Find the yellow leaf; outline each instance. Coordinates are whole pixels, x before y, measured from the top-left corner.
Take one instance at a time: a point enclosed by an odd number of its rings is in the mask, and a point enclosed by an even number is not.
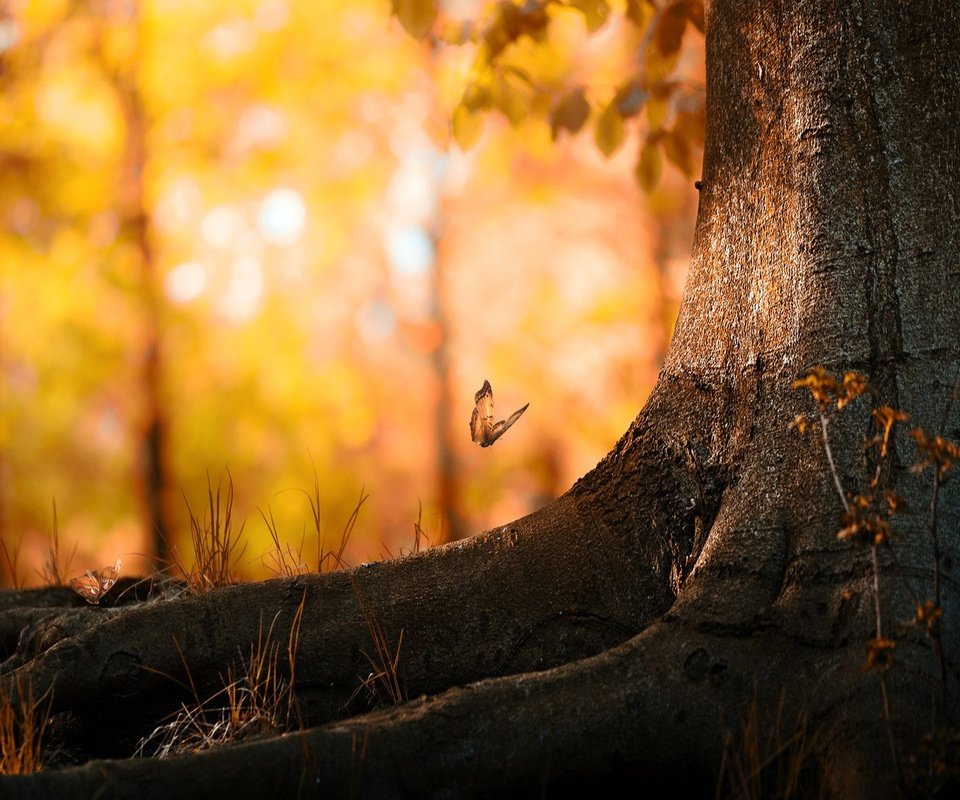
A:
[[[689,147],[687,140],[680,132],[674,130],[666,133],[662,139],[664,152],[668,160],[681,170],[685,176],[690,176],[692,173],[692,166],[690,158]]]
[[[495,78],[491,87],[491,100],[494,107],[501,111],[511,124],[515,126],[526,117],[530,109],[532,91],[530,86],[525,84],[521,81],[513,80],[505,73]]]
[[[403,27],[410,35],[419,40],[424,38],[430,30],[437,15],[437,0],[391,0],[392,9],[394,14],[398,19]]]
[[[650,130],[658,130],[662,125],[666,117],[668,108],[667,102],[663,99],[655,97],[651,97],[646,104],[646,112],[648,123]]]
[[[597,30],[604,25],[608,18],[610,13],[610,8],[606,0],[571,0],[571,5],[580,11],[584,16],[587,29],[591,33]]]
[[[439,40],[447,44],[458,46],[470,41],[473,35],[472,25],[467,21],[448,20],[441,27],[437,35]]]
[[[491,104],[491,98],[489,90],[486,86],[478,82],[474,82],[467,85],[464,91],[461,103],[471,112],[489,108]]]
[[[652,14],[653,8],[648,0],[626,0],[626,5],[625,16],[641,30],[644,30]]]
[[[595,141],[598,148],[604,156],[609,157],[622,145],[624,134],[623,120],[618,111],[615,103],[611,103],[600,116],[595,127]]]
[[[662,157],[654,141],[648,140],[641,149],[635,173],[639,185],[646,192],[652,191],[659,181],[662,171]]]
[[[466,151],[474,145],[482,132],[483,126],[483,119],[481,115],[472,111],[462,103],[457,105],[453,112],[451,122],[451,129],[454,138],[461,150]]]

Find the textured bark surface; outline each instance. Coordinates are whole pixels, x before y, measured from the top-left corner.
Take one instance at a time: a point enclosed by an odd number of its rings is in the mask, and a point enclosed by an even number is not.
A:
[[[179,699],[163,672],[183,678],[175,637],[203,694],[216,689],[224,666],[255,641],[260,618],[284,631],[306,596],[296,680],[308,730],[166,761],[109,759],[0,784],[24,797],[153,796],[485,796],[668,787],[713,791],[726,732],[735,732],[752,702],[763,719],[805,720],[810,767],[837,797],[880,796],[894,792],[877,675],[863,672],[866,642],[875,635],[869,552],[836,540],[840,506],[821,446],[786,429],[796,413],[813,411],[810,397],[789,387],[810,366],[867,372],[874,388],[830,426],[840,481],[851,493],[867,483],[862,440],[871,431],[870,408],[883,403],[908,410],[914,424],[937,431],[960,365],[960,51],[960,10],[947,3],[714,0],[707,8],[707,138],[693,263],[676,331],[660,380],[644,410],[609,455],[563,497],[540,512],[471,540],[345,574],[289,579],[116,609],[45,608],[19,597],[0,614],[6,679],[29,674],[39,688],[54,686],[54,710],[72,725],[72,746],[90,755],[123,755],[116,744],[147,732]],[[927,521],[931,475],[910,473],[916,450],[901,433],[885,481],[908,501],[892,551],[881,551],[882,612],[887,631],[912,618],[915,600],[932,597],[933,563]],[[915,631],[897,636],[896,663],[887,675],[894,734],[901,754],[929,730],[940,674],[929,640]],[[960,651],[958,587],[960,495],[956,478],[939,491],[947,700],[938,723],[959,724]],[[345,705],[368,666],[362,652],[371,648],[356,584],[391,636],[404,632],[401,668],[412,702],[367,714]],[[948,434],[960,427],[959,402],[943,422]]]

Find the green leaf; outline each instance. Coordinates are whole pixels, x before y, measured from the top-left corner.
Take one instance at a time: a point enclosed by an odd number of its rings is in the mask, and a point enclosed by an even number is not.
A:
[[[419,40],[424,38],[430,30],[437,15],[437,0],[391,0],[393,14],[397,17],[403,27],[410,35]]]
[[[659,52],[665,56],[673,55],[679,51],[687,20],[686,13],[686,5],[682,3],[674,3],[665,10],[660,19],[655,38]]]
[[[662,158],[654,140],[648,139],[641,149],[635,171],[635,175],[639,185],[647,193],[651,192],[656,186],[662,174]]]
[[[454,138],[461,150],[465,151],[470,149],[478,140],[483,128],[483,119],[482,115],[472,110],[462,102],[454,109],[451,120],[451,129]]]
[[[592,33],[604,25],[609,17],[611,9],[606,0],[571,0],[571,6],[580,11],[584,16],[586,24],[587,30]]]
[[[618,111],[615,103],[611,103],[600,116],[595,126],[595,143],[603,155],[608,158],[619,149],[623,142],[624,136],[623,120]]]
[[[589,116],[590,108],[581,87],[565,94],[551,111],[549,117],[552,139],[556,140],[560,130],[566,130],[575,135],[583,126]]]

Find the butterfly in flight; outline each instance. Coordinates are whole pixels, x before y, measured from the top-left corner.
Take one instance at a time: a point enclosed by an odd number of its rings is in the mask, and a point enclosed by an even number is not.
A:
[[[70,579],[69,586],[89,604],[99,604],[100,599],[106,594],[115,583],[119,575],[122,560],[118,559],[113,567],[109,566],[97,571],[87,571],[84,575]]]
[[[482,447],[488,447],[496,441],[515,423],[528,407],[528,403],[513,413],[508,419],[494,422],[494,408],[492,388],[489,381],[485,380],[482,387],[475,395],[475,404],[470,423],[471,439]]]

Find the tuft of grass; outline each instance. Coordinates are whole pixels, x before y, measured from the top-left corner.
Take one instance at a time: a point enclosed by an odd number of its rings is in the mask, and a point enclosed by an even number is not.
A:
[[[424,530],[422,526],[422,502],[418,499],[418,513],[416,521],[414,523],[414,542],[412,552],[419,553],[422,548],[422,543],[426,541],[428,548],[431,543],[429,537]]]
[[[207,515],[202,519],[195,513],[185,497],[191,527],[191,542],[194,553],[193,565],[188,567],[175,545],[169,548],[173,565],[183,576],[191,592],[198,594],[236,583],[235,566],[245,549],[240,543],[243,525],[234,533],[233,524],[234,483],[228,469],[225,488],[221,477],[214,491],[207,473]]]
[[[34,694],[32,680],[16,674],[15,679],[16,692],[10,692],[6,687],[0,686],[0,775],[20,775],[36,773],[43,769],[42,758],[43,738],[49,718],[53,692],[49,690],[39,697]]]
[[[372,670],[361,682],[348,701],[347,706],[360,694],[365,694],[372,705],[396,705],[407,701],[406,688],[401,681],[399,673],[399,662],[403,639],[402,628],[394,649],[372,606],[366,597],[357,578],[351,575],[351,581],[373,645],[373,655],[362,651]]]
[[[905,758],[903,767],[905,796],[909,798],[931,798],[956,797],[960,792],[960,732],[948,726],[944,726],[923,737],[915,751],[911,753]]]
[[[20,576],[19,563],[23,537],[22,532],[11,552],[5,540],[0,539],[0,551],[2,551],[4,570],[6,574],[9,588],[18,590],[24,587]]]
[[[336,550],[326,550],[324,546],[324,537],[320,529],[319,520],[319,489],[315,476],[314,495],[311,499],[311,508],[315,520],[318,540],[317,567],[317,573],[330,572],[345,568],[345,563],[343,557],[346,547],[357,521],[363,504],[369,497],[365,492],[365,487],[361,487],[358,500],[345,524]]]
[[[413,547],[407,551],[401,546],[399,550],[399,555],[401,556],[418,553],[424,548],[424,541],[428,549],[432,544],[430,538],[423,527],[422,522],[422,503],[418,498],[418,512],[417,519],[413,522],[414,532]],[[384,559],[384,552],[388,558],[395,558],[394,554],[381,538],[381,559]],[[439,536],[440,541],[442,541],[443,533],[441,523],[441,530]]]
[[[53,526],[48,547],[48,554],[41,571],[40,575],[45,584],[51,586],[61,586],[66,585],[69,570],[77,549],[76,543],[70,555],[64,562],[61,552],[57,511],[55,499],[52,504],[53,512]]]
[[[351,740],[351,773],[348,797],[351,799],[359,797],[359,786],[365,761],[369,735],[369,731],[365,731],[362,740],[358,746],[358,737],[356,733],[353,734]]]
[[[258,509],[270,536],[273,546],[262,560],[263,565],[276,575],[291,577],[311,572],[303,557],[305,541],[305,534],[301,536],[299,545],[295,548],[288,543],[284,543],[273,515],[272,509],[268,507],[266,515],[262,510]]]
[[[306,532],[302,533],[299,544],[295,547],[283,541],[271,509],[265,514],[261,509],[260,513],[269,533],[273,546],[265,557],[264,564],[276,574],[291,577],[312,572],[321,573],[332,572],[345,568],[344,554],[364,503],[369,497],[362,487],[358,499],[341,532],[339,541],[335,549],[326,549],[321,513],[319,480],[315,468],[312,491],[298,489],[307,499],[316,542],[316,557],[313,570],[306,562],[304,555]]]
[[[223,688],[205,700],[201,700],[179,644],[174,640],[186,672],[186,683],[159,672],[190,691],[195,699],[192,704],[184,703],[171,720],[157,727],[138,744],[135,755],[165,758],[185,753],[198,752],[260,734],[278,733],[289,730],[299,718],[294,689],[296,661],[306,597],[305,592],[293,618],[285,646],[274,638],[276,615],[265,633],[261,619],[257,642],[251,646],[249,654],[239,667],[229,666]],[[286,675],[282,668],[281,651],[285,649]]]
[[[739,737],[728,734],[725,739],[717,787],[716,798],[735,798],[739,800],[764,800],[768,798],[822,798],[827,796],[827,789],[808,729],[807,717],[803,713],[798,716],[791,730],[787,729],[783,717],[784,698],[781,694],[772,728],[764,736],[756,690],[741,724]]]

